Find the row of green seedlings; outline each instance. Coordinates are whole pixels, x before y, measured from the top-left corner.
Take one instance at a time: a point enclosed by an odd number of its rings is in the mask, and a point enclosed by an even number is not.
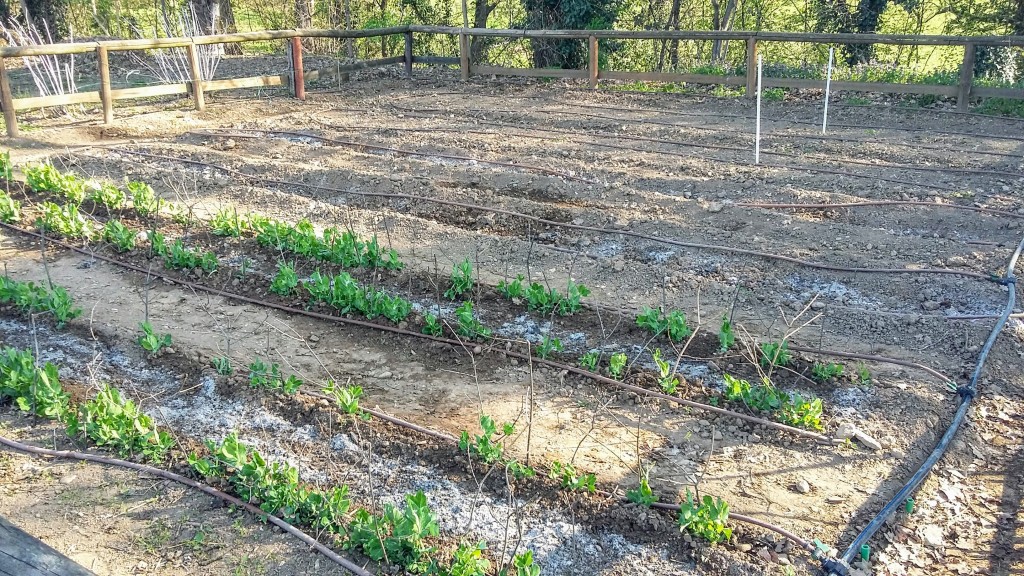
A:
[[[260,244],[300,255],[349,267],[401,269],[403,265],[394,250],[383,250],[375,234],[369,241],[363,241],[352,231],[339,231],[335,228],[328,228],[319,236],[308,219],[293,225],[253,213],[240,217],[235,209],[225,208],[216,213],[210,223],[212,234],[237,238],[248,232],[253,233]],[[47,231],[55,232],[69,239],[88,239],[93,233],[92,226],[80,212],[80,204],[87,199],[111,211],[125,209],[130,195],[133,210],[141,217],[150,217],[160,212],[161,204],[167,207],[175,221],[187,223],[190,217],[182,208],[158,198],[147,183],[132,181],[127,183],[127,193],[112,184],[83,179],[71,172],[63,173],[49,163],[25,166],[26,181],[30,189],[39,192],[49,192],[65,199],[69,203],[62,206],[49,202],[43,202],[37,224]],[[122,252],[134,249],[135,234],[116,219],[110,219],[98,235]],[[20,204],[6,193],[0,199],[0,220],[13,224],[20,219]],[[9,153],[0,156],[0,169],[8,182],[12,179]]]
[[[4,275],[0,280],[0,305],[12,305],[21,312],[28,315],[49,314],[55,318],[57,328],[63,327],[66,323],[82,314],[82,309],[75,307],[72,299],[64,287],[56,286],[47,287],[38,285],[30,281],[18,281]]]
[[[458,444],[460,451],[488,466],[501,466],[518,479],[536,476],[537,470],[505,455],[505,440],[514,433],[514,424],[504,423],[500,432],[492,417],[483,414],[480,419],[481,434],[471,434],[466,430],[462,430]],[[727,541],[732,535],[732,529],[727,526],[729,510],[728,504],[720,498],[713,498],[708,495],[696,499],[688,488],[685,501],[681,502],[678,523],[681,531],[687,531],[712,543]],[[596,493],[596,475],[592,473],[580,473],[572,464],[553,461],[547,477],[558,482],[563,490]],[[627,491],[626,496],[630,501],[649,508],[659,499],[649,485],[648,473],[641,475],[639,487]]]
[[[438,548],[430,543],[439,533],[437,522],[424,494],[406,495],[406,505],[401,508],[386,504],[382,514],[374,514],[363,508],[350,515],[351,503],[346,486],[324,490],[300,482],[297,469],[285,463],[269,462],[257,451],[239,441],[233,432],[221,442],[206,441],[209,456],[189,455],[188,462],[199,476],[226,481],[240,498],[257,504],[267,514],[278,514],[287,522],[329,534],[346,549],[357,549],[371,559],[399,566],[411,572],[443,576],[484,576],[491,571],[491,562],[482,556],[486,543],[464,544],[454,551],[451,563],[439,560]],[[164,462],[175,441],[168,433],[157,428],[150,417],[112,386],[102,386],[94,399],[74,407],[59,381],[58,370],[51,362],[39,367],[30,351],[4,347],[0,352],[0,400],[10,399],[21,410],[64,423],[72,438],[85,438],[124,457],[141,459],[156,464]],[[539,567],[533,564],[532,553],[526,552],[515,557],[506,573],[518,576],[539,576]]]

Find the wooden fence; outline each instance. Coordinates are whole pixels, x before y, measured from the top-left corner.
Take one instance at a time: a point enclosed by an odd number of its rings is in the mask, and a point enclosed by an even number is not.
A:
[[[296,98],[303,99],[305,82],[366,68],[404,63],[406,75],[411,76],[413,64],[459,65],[463,81],[474,75],[492,75],[588,79],[593,89],[601,79],[734,85],[745,87],[748,97],[755,92],[758,45],[765,42],[786,42],[828,44],[874,44],[936,46],[963,46],[964,52],[958,85],[932,85],[899,83],[832,81],[833,90],[930,95],[957,97],[959,109],[966,109],[971,98],[988,97],[1024,99],[1024,89],[981,87],[974,84],[973,72],[976,46],[1024,47],[1024,36],[972,36],[778,33],[768,32],[574,30],[504,30],[411,25],[367,30],[282,30],[189,37],[108,41],[0,47],[0,106],[3,110],[8,137],[18,136],[16,110],[101,102],[106,125],[113,121],[113,102],[118,100],[189,93],[197,110],[205,108],[204,93],[217,90],[277,86],[290,86]],[[191,79],[200,78],[196,46],[286,39],[289,43],[291,63],[290,73],[221,80],[209,80],[118,89],[111,89],[108,53],[116,51],[185,48],[188,57]],[[633,40],[705,40],[744,41],[746,48],[746,74],[741,76],[600,70],[598,52],[600,39]],[[99,91],[13,99],[6,62],[10,58],[88,53],[96,52],[99,74]],[[491,37],[515,39],[574,39],[588,42],[589,54],[587,69],[549,69],[515,68],[480,65],[470,61],[470,47],[474,37]],[[333,66],[319,70],[303,71],[301,38],[372,38],[399,34],[404,35],[404,55]],[[413,55],[414,36],[418,33],[458,36],[460,58]],[[763,87],[825,89],[825,80],[764,77]]]

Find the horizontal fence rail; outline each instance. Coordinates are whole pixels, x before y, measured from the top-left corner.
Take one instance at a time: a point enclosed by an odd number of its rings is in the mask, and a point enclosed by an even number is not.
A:
[[[326,30],[318,29],[274,30],[190,37],[121,40],[0,47],[0,100],[8,136],[15,137],[19,134],[16,112],[21,110],[92,103],[102,103],[105,124],[113,122],[113,101],[148,97],[189,94],[197,110],[205,108],[204,93],[219,90],[290,86],[296,98],[304,99],[304,82],[325,79],[368,68],[404,63],[406,76],[411,76],[413,64],[460,66],[462,80],[478,75],[586,79],[594,89],[601,80],[616,80],[727,85],[744,87],[748,97],[753,97],[758,44],[764,42],[786,42],[828,44],[874,44],[965,47],[958,85],[930,85],[903,83],[832,81],[832,90],[839,90],[957,97],[959,109],[967,109],[971,97],[1024,98],[1024,89],[974,86],[972,77],[977,46],[1024,47],[1024,36],[984,36],[845,34],[715,31],[534,30],[489,29],[410,25],[366,30]],[[598,64],[599,41],[603,39],[630,40],[704,40],[743,41],[746,46],[746,75],[729,76],[703,74],[601,70]],[[97,91],[13,99],[7,63],[10,58],[91,53],[96,52],[100,87]],[[587,69],[540,69],[479,65],[471,61],[470,48],[474,37],[521,39],[558,39],[581,40],[589,43]],[[292,68],[288,73],[219,80],[201,80],[196,46],[272,40],[287,40]],[[109,52],[180,48],[187,50],[191,80],[186,82],[117,89],[110,88]],[[405,55],[343,64],[306,72],[302,68],[302,38],[360,39],[404,34]],[[418,33],[458,36],[459,58],[413,55],[413,35]],[[763,86],[770,88],[824,89],[825,80],[764,77]]]

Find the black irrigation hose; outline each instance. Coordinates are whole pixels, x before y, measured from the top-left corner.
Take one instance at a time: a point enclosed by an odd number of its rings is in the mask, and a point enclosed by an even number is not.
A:
[[[968,384],[957,389],[962,401],[949,427],[933,451],[911,478],[867,525],[854,540],[839,560],[829,559],[822,560],[823,572],[830,576],[845,576],[849,574],[849,565],[860,552],[860,548],[875,534],[920,484],[948,448],[965,418],[971,403],[977,393],[977,384],[988,356],[995,342],[1005,325],[1013,309],[1016,299],[1016,284],[1015,267],[1024,249],[1023,238],[1008,262],[1005,276],[1001,280],[1008,290],[1006,306],[1001,316],[994,326],[979,355],[976,367]]]
[[[351,561],[339,555],[313,538],[276,516],[268,513],[249,503],[209,486],[172,472],[139,463],[82,452],[54,450],[28,445],[0,436],[0,444],[21,452],[56,458],[65,458],[121,467],[130,469],[179,483],[188,486],[260,517],[264,517],[272,523],[357,576],[373,576],[370,572]]]
[[[284,187],[295,187],[355,196],[362,196],[408,200],[416,202],[432,203],[503,215],[530,221],[542,225],[602,234],[626,236],[678,247],[729,253],[781,261],[800,266],[827,271],[849,273],[918,274],[950,275],[992,281],[992,276],[976,272],[961,270],[924,267],[920,268],[870,268],[848,267],[812,262],[778,254],[727,246],[706,244],[669,239],[627,230],[615,230],[555,221],[509,210],[409,194],[350,190],[305,183],[260,177],[230,168],[203,161],[129,150],[124,148],[114,148],[115,152],[147,158],[208,167],[222,172],[265,184],[273,184]]]

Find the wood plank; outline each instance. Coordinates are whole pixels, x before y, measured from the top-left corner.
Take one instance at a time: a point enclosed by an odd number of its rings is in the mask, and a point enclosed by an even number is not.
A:
[[[413,64],[438,65],[460,65],[460,58],[454,57],[421,56],[413,56]]]
[[[757,62],[758,46],[756,38],[748,38],[746,42],[746,63],[745,86],[745,96],[749,99],[755,98],[756,94],[756,79],[757,75],[753,72],[756,70]]]
[[[183,94],[188,94],[190,83],[178,83],[176,84],[164,84],[111,90],[111,96],[114,101],[121,100],[139,98]]]
[[[534,77],[566,78],[585,79],[588,77],[588,70],[562,69],[535,69],[531,68],[527,69],[487,66],[474,66],[473,69],[474,74],[485,75],[498,75],[511,76]]]
[[[832,80],[831,85],[832,90],[905,94],[932,94],[942,96],[956,96],[958,88],[956,86],[873,82],[841,81]],[[764,77],[762,86],[769,87],[804,89],[825,89],[825,80],[800,79],[788,78],[776,78]]]
[[[99,90],[90,92],[76,93],[71,94],[21,98],[13,100],[13,106],[14,110],[20,110],[77,104],[90,103],[97,103],[101,102]]]
[[[337,76],[337,75],[369,68],[396,64],[404,62],[404,56],[396,56],[385,58],[375,59],[360,61],[348,64],[336,64],[332,66],[304,72],[304,79],[308,82],[319,80],[323,80]]]
[[[598,51],[599,49],[598,42],[595,36],[590,36],[588,40],[589,48],[588,65],[589,83],[590,89],[596,89],[598,85],[599,71],[599,58]]]
[[[959,111],[967,111],[969,106],[972,85],[974,73],[975,56],[976,52],[974,43],[967,43],[964,47],[964,55],[959,74],[959,85],[957,95],[957,106]]]
[[[999,98],[1016,99],[1024,99],[1024,88],[1007,88],[985,87],[980,87],[974,86],[971,91],[972,96],[987,98],[995,97]]]
[[[468,81],[471,75],[471,65],[469,55],[469,46],[468,35],[460,33],[458,37],[459,41],[459,47],[460,57],[459,55],[461,79],[464,82]]]
[[[234,89],[266,87],[273,86],[281,86],[286,85],[291,78],[290,74],[284,75],[272,75],[220,80],[203,81],[202,86],[204,91],[214,91]]]
[[[413,32],[406,32],[404,36],[404,65],[406,78],[411,78],[412,76],[413,41]]]
[[[693,74],[646,72],[600,71],[600,78],[612,80],[624,80],[654,82],[687,82],[697,84],[722,84],[736,86],[745,86],[747,77],[741,76],[728,76]]]
[[[17,527],[0,516],[0,575],[7,576],[95,576],[92,572],[73,562],[46,544]]]

